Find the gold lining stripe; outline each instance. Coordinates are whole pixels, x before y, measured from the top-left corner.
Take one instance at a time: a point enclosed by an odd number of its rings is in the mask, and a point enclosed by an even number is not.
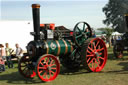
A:
[[[57,55],[61,54],[60,53],[60,45],[58,41],[56,39],[56,42],[58,46],[58,50]]]
[[[71,53],[73,50],[73,45],[71,41],[69,39],[68,41],[70,42],[71,46]]]
[[[63,41],[65,45],[65,55],[68,51],[68,46],[65,40],[63,40]]]
[[[48,43],[45,41],[44,41],[46,45],[47,50],[46,53],[47,55],[49,51]]]

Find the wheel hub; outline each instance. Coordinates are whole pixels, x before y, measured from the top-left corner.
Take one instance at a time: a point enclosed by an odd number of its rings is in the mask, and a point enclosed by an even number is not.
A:
[[[52,69],[51,68],[49,65],[47,68],[48,71]]]
[[[97,52],[94,53],[95,58],[97,58],[99,55],[99,53]]]

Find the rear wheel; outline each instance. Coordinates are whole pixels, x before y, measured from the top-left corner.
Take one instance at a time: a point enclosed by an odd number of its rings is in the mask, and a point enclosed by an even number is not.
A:
[[[48,82],[54,80],[58,75],[60,71],[60,65],[56,57],[52,55],[48,54],[41,56],[38,61],[37,64],[36,68],[37,76],[44,82]]]
[[[88,70],[93,72],[97,72],[101,71],[104,67],[106,63],[107,59],[107,51],[105,43],[103,42],[104,41],[98,38],[93,38],[95,39],[90,39],[86,41],[82,47],[82,58],[81,56],[83,64]]]
[[[116,58],[122,58],[123,56],[123,47],[121,45],[117,44],[115,44],[113,48],[113,51]]]

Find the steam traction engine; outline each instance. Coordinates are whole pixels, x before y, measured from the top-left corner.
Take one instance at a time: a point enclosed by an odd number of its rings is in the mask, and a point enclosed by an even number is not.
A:
[[[75,25],[73,32],[73,36],[69,35],[68,37],[63,36],[59,36],[62,34],[59,31],[55,33],[54,30],[54,24],[40,24],[40,15],[39,11],[40,5],[38,4],[33,4],[32,6],[33,14],[34,32],[30,33],[34,36],[34,40],[28,43],[27,48],[27,53],[20,59],[18,67],[20,74],[28,78],[32,78],[37,75],[41,80],[45,82],[54,80],[57,76],[59,74],[60,68],[60,64],[57,58],[58,55],[62,66],[63,66],[70,70],[78,70],[80,66],[81,65],[82,65],[90,71],[94,72],[98,72],[102,70],[104,68],[107,58],[107,50],[105,44],[102,39],[96,38],[91,38],[92,34],[92,31],[89,25],[85,22],[80,22]],[[54,32],[54,37],[53,35]]]
[[[128,43],[127,45],[128,39],[128,32],[127,32],[121,36],[121,40],[116,40],[116,42],[113,48],[113,52],[116,58],[122,58],[123,57],[123,53],[124,51],[128,51]],[[125,17],[127,27],[128,29],[128,14],[126,14]]]

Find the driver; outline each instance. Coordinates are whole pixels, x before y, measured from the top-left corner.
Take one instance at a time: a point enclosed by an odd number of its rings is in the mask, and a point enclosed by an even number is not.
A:
[[[88,32],[87,35],[88,36],[90,36],[89,32],[90,33],[89,30],[88,26],[85,30],[85,32]],[[94,37],[96,37],[95,32],[96,31],[92,31],[92,37],[96,38]],[[91,30],[93,30],[92,27]]]

